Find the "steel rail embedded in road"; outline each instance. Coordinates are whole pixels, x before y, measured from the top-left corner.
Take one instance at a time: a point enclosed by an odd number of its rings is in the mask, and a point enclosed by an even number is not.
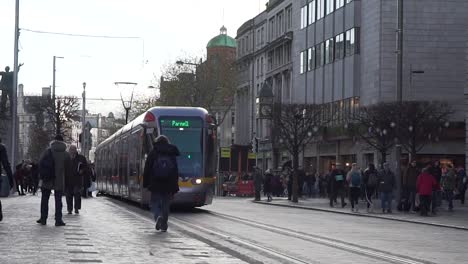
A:
[[[251,227],[253,226],[272,232],[301,239],[307,241],[331,247],[331,248],[344,250],[349,252],[363,255],[385,261],[401,264],[436,264],[429,261],[417,259],[391,253],[367,247],[360,246],[347,242],[316,235],[309,234],[305,234],[295,231],[286,228],[263,224],[258,222],[228,215],[214,212],[203,209],[198,209],[212,216],[243,224]]]
[[[179,229],[198,236],[197,233],[203,232],[205,234],[210,234],[225,240],[233,243],[244,248],[251,249],[265,253],[271,256],[284,261],[288,263],[299,264],[309,264],[313,262],[297,258],[267,247],[258,245],[248,241],[228,235],[197,225],[191,223],[176,217],[172,216],[169,220],[170,224],[175,226]],[[150,219],[135,212],[127,210],[126,212],[137,218],[138,218],[153,225],[154,221]],[[119,205],[112,203],[108,203],[109,205],[120,209]]]

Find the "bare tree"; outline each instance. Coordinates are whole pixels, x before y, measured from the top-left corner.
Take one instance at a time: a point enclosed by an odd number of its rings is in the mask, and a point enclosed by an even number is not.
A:
[[[395,143],[397,129],[396,128],[398,120],[399,112],[397,105],[394,103],[384,103],[384,102],[369,106],[361,107],[359,111],[351,118],[352,122],[349,126],[349,130],[352,135],[357,136],[371,147],[380,153],[380,162],[381,164],[385,163],[387,157]]]
[[[44,151],[47,147],[52,137],[51,136],[44,127],[36,123],[30,127],[31,143],[28,147],[27,157],[32,160],[38,161]]]
[[[74,96],[63,96],[59,97],[56,97],[55,104],[55,108],[53,107],[53,103],[51,98],[47,98],[42,100],[35,101],[33,106],[38,113],[44,113],[47,118],[45,125],[45,129],[47,130],[49,134],[62,135],[67,141],[71,139],[71,125],[72,121],[76,121],[80,119],[79,110],[79,99]]]
[[[447,103],[434,101],[435,102],[423,101],[407,101],[395,106],[399,109],[400,115],[400,119],[398,123],[398,137],[403,149],[407,151],[411,156],[412,159],[416,158],[417,153],[427,144],[432,141],[438,141],[440,137],[443,133],[445,128],[449,127],[449,119],[453,112],[452,108]]]
[[[163,76],[159,84],[160,97],[159,100],[160,105],[171,106],[184,106],[203,107],[213,114],[217,112],[220,113],[217,123],[219,125],[222,123],[234,104],[234,97],[237,85],[237,72],[233,63],[227,59],[219,58],[208,60],[195,65],[179,64],[167,65],[163,71]],[[183,59],[180,61],[198,61],[190,57],[189,59]]]
[[[276,103],[273,108],[273,122],[277,132],[275,140],[279,141],[282,146],[286,148],[293,158],[292,166],[294,171],[293,176],[293,185],[292,202],[298,202],[298,179],[299,157],[302,147],[310,143],[315,135],[319,132],[320,128],[329,122],[323,119],[321,109],[318,105],[292,104],[286,104]]]

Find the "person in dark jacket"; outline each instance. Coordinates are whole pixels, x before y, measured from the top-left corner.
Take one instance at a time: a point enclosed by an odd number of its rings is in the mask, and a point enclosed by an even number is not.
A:
[[[438,184],[435,178],[428,172],[430,171],[428,167],[427,167],[422,170],[422,173],[418,176],[417,183],[417,189],[420,199],[420,208],[421,208],[420,212],[422,216],[428,216],[428,212],[430,209],[430,204],[432,199],[431,197],[433,193],[433,190]]]
[[[8,158],[7,152],[5,147],[4,146],[1,142],[1,138],[0,141],[0,177],[2,173],[2,166],[5,171],[6,172],[9,183],[9,190],[13,189],[14,184],[13,180],[13,176]],[[1,200],[0,202],[0,223],[3,219],[3,215],[2,208]],[[0,180],[0,190],[2,190],[2,184],[6,184]]]
[[[416,160],[413,160],[405,171],[402,178],[402,187],[404,194],[404,196],[409,204],[408,207],[409,211],[412,207],[413,211],[415,208],[415,199],[417,191],[416,186],[417,179],[420,174],[420,170],[417,166],[417,164]]]
[[[39,173],[38,164],[35,162],[34,161],[31,165],[31,173],[32,185],[32,189],[33,195],[36,195],[37,190],[38,186],[39,178]]]
[[[442,173],[442,169],[440,163],[440,161],[436,160],[430,168],[429,166],[429,170],[428,172],[432,175],[433,175],[439,187],[441,185]],[[437,208],[440,204],[442,194],[441,193],[440,188],[437,188],[433,190],[432,199],[432,214],[436,214]]]
[[[447,164],[447,173],[443,176],[441,181],[444,193],[448,203],[449,203],[448,208],[449,212],[453,210],[453,192],[455,191],[457,174],[452,164]]]
[[[157,136],[153,149],[149,154],[145,163],[143,179],[143,187],[147,189],[151,192],[151,197],[150,204],[156,223],[155,229],[166,232],[168,228],[168,222],[170,202],[172,196],[179,191],[178,181],[179,179],[179,175],[176,157],[180,155],[178,148],[174,145],[170,144],[169,139],[163,135]]]
[[[336,166],[332,164],[332,170],[330,174],[329,181],[331,193],[330,198],[330,207],[334,206],[334,202],[337,198],[338,194],[340,195],[342,208],[343,208],[347,205],[345,202],[345,186],[346,174],[341,168],[341,164],[337,163]]]
[[[71,176],[69,180],[66,184],[66,196],[67,208],[68,214],[72,214],[74,208],[75,214],[79,214],[79,210],[81,209],[81,194],[83,187],[83,181],[84,175],[87,171],[87,161],[85,157],[77,152],[77,148],[74,144],[69,147],[69,153],[71,158],[72,168],[72,172]]]
[[[392,213],[392,209],[393,191],[394,190],[396,186],[396,182],[394,173],[391,171],[388,163],[384,163],[383,165],[383,169],[380,173],[379,178],[379,189],[381,201],[382,212],[385,213]]]
[[[63,138],[61,135],[57,135],[54,140],[50,143],[50,147],[45,152],[42,156],[39,166],[40,173],[47,172],[48,176],[39,174],[42,181],[41,187],[42,191],[41,204],[41,215],[40,219],[36,221],[39,224],[46,225],[48,214],[48,209],[49,199],[52,190],[54,190],[55,204],[55,226],[65,226],[62,217],[62,198],[66,185],[70,178],[72,173],[71,159],[70,156],[66,150],[68,146],[63,142]]]
[[[367,202],[367,210],[369,213],[374,211],[373,210],[374,206],[373,205],[372,198],[376,190],[378,183],[378,172],[376,169],[374,164],[370,163],[367,168],[364,172],[363,176],[363,180],[364,188],[365,198]]]
[[[468,181],[467,176],[463,167],[461,166],[460,165],[457,171],[457,187],[456,187],[459,193],[459,198],[461,202],[461,204],[464,204],[465,202],[465,194],[467,189]]]
[[[269,169],[265,171],[265,175],[263,185],[264,194],[267,196],[267,200],[269,203],[272,199],[272,188],[273,174],[272,174],[270,169]]]

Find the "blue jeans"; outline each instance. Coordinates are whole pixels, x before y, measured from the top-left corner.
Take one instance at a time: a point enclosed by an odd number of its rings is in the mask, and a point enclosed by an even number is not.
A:
[[[150,205],[155,221],[160,216],[161,216],[163,221],[162,224],[162,228],[165,229],[167,228],[167,221],[168,221],[170,205],[171,195],[166,193],[162,193],[152,192],[151,195]]]
[[[46,220],[47,220],[48,216],[49,204],[49,199],[51,194],[51,190],[47,189],[42,189],[41,206],[41,219]],[[57,222],[61,222],[62,220],[62,198],[63,192],[61,191],[56,191],[55,189],[54,193],[55,201],[55,221]]]
[[[381,192],[381,205],[382,209],[385,209],[392,210],[392,205],[393,193],[391,192]]]

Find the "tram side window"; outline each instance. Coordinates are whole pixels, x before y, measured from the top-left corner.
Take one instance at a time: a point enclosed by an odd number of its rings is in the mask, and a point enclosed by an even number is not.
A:
[[[119,145],[115,144],[113,147],[114,153],[114,157],[115,157],[112,166],[113,164],[113,171],[112,176],[117,176],[118,174],[118,164],[119,152],[117,146]]]

